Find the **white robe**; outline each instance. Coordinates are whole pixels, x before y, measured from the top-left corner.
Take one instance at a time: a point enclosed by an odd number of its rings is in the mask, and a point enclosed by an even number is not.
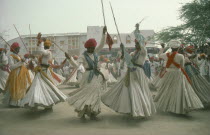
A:
[[[8,78],[9,74],[8,72],[2,69],[3,67],[8,65],[8,58],[3,51],[2,53],[1,51],[0,58],[0,94],[2,90],[3,92],[5,89],[6,82]]]
[[[113,64],[109,63],[108,64],[108,69],[109,73],[108,71],[109,75],[109,78],[107,82],[109,84],[113,84],[117,82],[117,78],[116,80],[115,78],[111,72],[111,68],[114,68],[114,64],[112,63]]]
[[[127,71],[127,75],[118,83],[112,87],[109,91],[102,96],[102,102],[109,107],[115,111],[119,113],[129,114],[134,117],[146,117],[150,116],[156,112],[155,106],[153,102],[152,96],[149,88],[148,81],[143,69],[135,66],[136,70],[135,70],[131,72]],[[145,47],[142,47],[140,54],[136,62],[136,64],[143,65],[147,54],[146,49]],[[132,56],[135,53],[131,53]],[[128,80],[129,84],[127,85]]]
[[[158,88],[158,92],[155,98],[155,101],[158,109],[165,112],[171,112],[179,114],[185,114],[189,112],[191,110],[203,108],[203,105],[201,101],[194,91],[191,85],[183,74],[180,69],[179,69],[172,64],[165,70],[167,71],[161,80]],[[184,67],[184,56],[181,54],[176,54],[175,58],[174,59],[175,62],[181,65],[181,67]],[[164,59],[166,62],[168,59],[166,54],[165,54],[160,54],[159,57]]]
[[[20,106],[20,103],[21,99],[19,100],[13,100],[11,97],[10,92],[10,88],[9,85],[7,89],[4,90],[6,91],[3,101],[4,104],[14,106],[18,106],[16,107]],[[16,71],[17,75],[18,75],[20,71],[21,66],[24,65],[25,65],[25,63],[21,61],[18,61],[11,56],[8,57],[9,59],[8,58],[9,62],[9,66],[11,71],[18,68],[17,73]],[[27,82],[27,87],[26,85],[27,90],[29,88],[30,84],[31,83]],[[13,53],[12,54],[18,58],[20,58],[17,54]]]
[[[67,76],[70,77],[68,81],[66,83],[70,85],[78,85],[79,84],[78,77],[78,71],[80,73],[84,73],[85,71],[84,72],[84,68],[81,64],[78,68],[74,68],[70,74]],[[78,65],[78,62],[73,59],[71,60],[75,62],[73,63],[77,63]]]
[[[49,72],[49,68],[42,67],[41,71],[45,72],[48,77],[48,78],[39,72],[37,72],[35,76],[31,86],[26,95],[21,101],[20,106],[25,107],[34,107],[41,106],[47,108],[47,107],[51,107],[56,104],[60,102],[64,102],[67,98],[67,96],[60,91],[56,86],[57,85],[57,81],[54,79],[53,78],[50,71]],[[48,65],[48,61],[51,60],[52,56],[51,52],[48,50],[44,50],[43,45],[43,41],[39,46],[38,50],[39,52],[43,57],[42,58],[42,64]]]
[[[88,71],[86,70],[82,77],[81,81],[80,82],[80,88],[77,90],[69,94],[69,96],[70,96],[68,101],[70,105],[74,106],[79,115],[78,116],[80,117],[86,114],[89,116],[92,114],[96,114],[95,115],[99,114],[101,110],[101,105],[100,107],[101,101],[101,95],[106,89],[105,81],[103,79],[101,75],[96,76],[95,74],[94,76],[90,83],[88,82],[88,78],[90,71]],[[81,64],[83,65],[85,69],[89,68],[88,64],[84,56],[85,55],[81,55],[78,60],[79,65],[73,61],[72,60],[72,56],[70,61],[71,63],[71,64],[78,68]],[[103,35],[99,46],[95,49],[95,53],[97,53],[103,48],[105,40],[105,35]],[[91,59],[94,60],[94,58],[93,54],[88,54]]]
[[[198,61],[199,71],[200,71],[200,75],[205,76],[207,75],[207,64],[206,60],[202,59],[203,60]]]

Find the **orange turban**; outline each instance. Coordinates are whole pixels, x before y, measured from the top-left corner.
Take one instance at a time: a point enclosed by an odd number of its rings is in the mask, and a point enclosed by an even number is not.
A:
[[[44,46],[50,47],[51,45],[51,41],[47,39],[44,43]]]

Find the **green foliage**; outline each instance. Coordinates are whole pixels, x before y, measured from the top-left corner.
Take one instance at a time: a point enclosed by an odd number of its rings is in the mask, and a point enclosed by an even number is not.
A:
[[[176,27],[171,27],[162,30],[156,34],[156,39],[161,41],[163,42],[167,42],[171,40],[172,39],[179,39],[183,41],[184,42],[193,44],[200,45],[205,42],[206,42],[207,39],[210,38],[210,0],[195,0],[190,3],[183,4],[180,10],[180,19],[185,23],[181,25]]]

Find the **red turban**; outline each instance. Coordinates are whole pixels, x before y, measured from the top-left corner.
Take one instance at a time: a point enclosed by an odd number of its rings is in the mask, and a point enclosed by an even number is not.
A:
[[[31,54],[28,53],[24,55],[24,58],[29,58],[29,55]]]
[[[104,62],[109,62],[109,59],[108,58],[104,58]]]
[[[92,39],[87,40],[85,43],[84,47],[87,48],[92,47],[96,47],[97,45],[97,44],[96,40],[92,38]]]
[[[188,53],[192,53],[194,50],[194,46],[188,46],[187,48],[186,46],[186,50]]]
[[[15,42],[11,45],[10,50],[12,52],[14,52],[15,49],[21,46],[19,46],[19,43]]]
[[[120,62],[120,58],[117,58],[116,61],[119,62]]]
[[[136,44],[139,43],[136,38],[135,41]]]
[[[72,57],[76,60],[79,58],[77,57],[79,56],[75,55]]]
[[[154,60],[155,58],[154,57],[150,57],[150,60]]]

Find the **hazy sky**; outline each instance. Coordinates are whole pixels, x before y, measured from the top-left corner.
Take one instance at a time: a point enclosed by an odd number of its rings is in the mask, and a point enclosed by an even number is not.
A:
[[[22,35],[29,34],[29,23],[31,26],[32,34],[40,32],[47,34],[48,33],[59,33],[82,32],[87,32],[87,26],[103,26],[103,19],[101,5],[101,0],[0,0],[0,32],[7,30],[8,37],[4,37],[7,39],[10,39],[18,36],[13,26],[14,23]],[[129,33],[134,30],[134,25],[147,15],[147,17],[141,26],[141,29],[154,29],[156,32],[160,30],[169,26],[176,26],[182,22],[178,19],[179,14],[179,10],[182,4],[193,0],[110,0],[112,4],[119,29],[120,33]],[[109,4],[109,0],[103,0],[104,2],[105,13],[107,26],[110,33],[116,33],[116,30],[112,16],[111,11]]]

